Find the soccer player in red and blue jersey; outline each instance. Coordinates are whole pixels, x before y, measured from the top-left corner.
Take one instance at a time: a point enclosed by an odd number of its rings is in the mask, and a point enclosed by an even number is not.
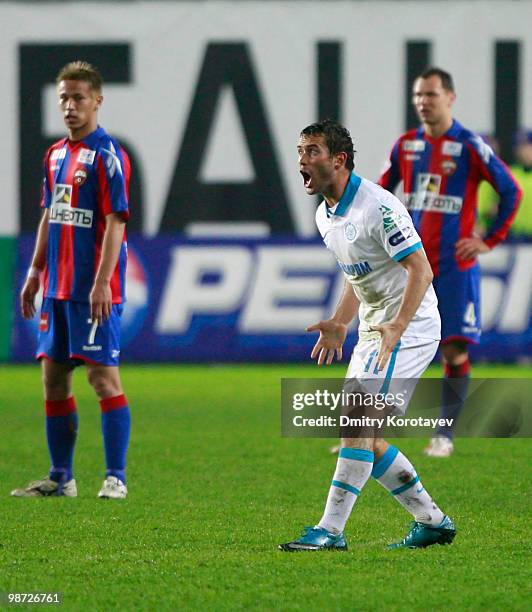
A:
[[[413,88],[413,102],[422,126],[402,135],[393,146],[389,161],[378,183],[393,192],[402,180],[405,201],[422,241],[434,275],[433,283],[438,299],[442,325],[441,349],[446,379],[442,393],[442,416],[456,422],[466,397],[470,370],[468,344],[480,342],[480,276],[477,256],[489,251],[505,238],[516,214],[521,197],[520,189],[507,167],[478,135],[466,129],[452,117],[452,106],[456,98],[452,75],[438,68],[430,68],[416,78]],[[487,180],[498,193],[500,198],[498,213],[487,235],[481,238],[474,233],[477,211],[477,191],[479,182]],[[453,450],[453,426],[440,429],[425,451],[430,456],[449,456]]]
[[[49,147],[45,157],[41,206],[44,210],[38,230],[32,262],[20,297],[23,317],[30,318],[35,315],[35,297],[43,283],[43,301],[40,319],[37,357],[41,362],[44,387],[47,439],[51,462],[49,475],[11,493],[16,497],[63,496],[74,497],[78,494],[73,472],[73,458],[78,422],[75,400],[72,393],[72,373],[77,364],[85,363],[89,382],[99,398],[107,469],[99,497],[119,499],[127,496],[125,470],[130,431],[130,411],[122,387],[118,369],[120,350],[120,319],[125,299],[125,278],[127,254],[125,227],[129,214],[128,193],[130,174],[130,162],[124,150],[97,122],[98,111],[103,101],[101,76],[95,68],[86,62],[76,61],[65,66],[57,76],[58,103],[69,135]]]

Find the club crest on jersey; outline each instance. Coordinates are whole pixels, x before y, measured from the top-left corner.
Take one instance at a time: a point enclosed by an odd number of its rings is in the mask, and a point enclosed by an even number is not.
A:
[[[442,154],[445,155],[453,156],[457,157],[461,155],[463,146],[462,143],[451,141],[445,141],[442,146]]]
[[[425,150],[425,141],[421,140],[404,140],[403,143],[403,151],[408,152],[421,152]]]
[[[457,163],[453,160],[443,160],[441,163],[441,169],[443,174],[447,176],[453,175],[457,168]]]
[[[84,169],[80,168],[78,168],[74,173],[73,178],[74,182],[79,186],[83,185],[85,182],[87,178],[87,173]]]
[[[84,148],[82,148],[79,153],[78,156],[77,161],[88,165],[92,165],[94,161],[95,157],[96,151]]]
[[[356,238],[357,232],[356,228],[352,223],[348,222],[345,226],[344,228],[344,232],[346,239],[349,243],[353,243],[354,242]]]

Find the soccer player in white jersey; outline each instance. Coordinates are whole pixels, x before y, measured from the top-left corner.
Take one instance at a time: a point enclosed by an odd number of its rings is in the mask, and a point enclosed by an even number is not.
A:
[[[354,147],[349,131],[336,122],[327,120],[307,126],[301,133],[298,147],[299,165],[307,195],[321,194],[325,199],[317,209],[316,222],[327,248],[333,252],[346,277],[344,292],[333,316],[306,329],[320,334],[311,354],[319,365],[331,364],[335,356],[340,361],[348,325],[358,312],[360,321],[358,342],[351,357],[347,377],[381,393],[394,392],[394,380],[410,381],[409,396],[413,391],[415,384],[435,355],[440,337],[440,322],[430,266],[406,208],[394,195],[353,172]],[[438,507],[424,488],[412,464],[398,449],[379,437],[362,430],[357,437],[343,437],[335,471],[322,518],[314,527],[305,528],[300,538],[278,546],[284,551],[347,550],[344,528],[356,501],[371,475],[415,518],[412,527],[404,539],[391,547],[423,548],[430,545],[451,543],[456,533],[453,522]],[[408,401],[404,401],[401,411],[405,411]]]

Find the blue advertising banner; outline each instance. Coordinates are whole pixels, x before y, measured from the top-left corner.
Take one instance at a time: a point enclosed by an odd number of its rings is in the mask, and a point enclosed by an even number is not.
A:
[[[334,259],[319,240],[303,240],[292,237],[249,239],[191,239],[181,236],[146,237],[129,236],[129,253],[127,283],[128,300],[124,310],[122,332],[122,359],[126,362],[247,362],[306,361],[317,335],[304,332],[307,326],[330,316],[342,292],[344,279]],[[473,348],[473,357],[482,360],[515,362],[530,359],[532,352],[531,300],[532,296],[532,243],[519,242],[502,245],[482,258],[482,326],[484,330],[481,345]],[[18,311],[18,296],[31,256],[34,239],[32,235],[21,235],[18,246],[17,285],[14,299],[15,319],[12,342],[12,358],[17,361],[32,360],[35,351],[39,317],[25,322]],[[349,355],[356,339],[356,321],[343,354]]]

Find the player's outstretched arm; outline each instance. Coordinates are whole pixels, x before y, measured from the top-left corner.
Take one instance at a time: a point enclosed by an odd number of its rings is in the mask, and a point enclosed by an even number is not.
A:
[[[91,317],[93,321],[97,321],[99,325],[110,316],[112,308],[112,293],[110,285],[112,276],[117,264],[119,256],[123,238],[125,226],[125,221],[120,213],[111,213],[106,216],[106,226],[102,244],[101,258],[90,295],[91,313]]]
[[[31,265],[24,285],[20,294],[20,303],[22,315],[25,319],[29,319],[33,317],[36,311],[35,304],[35,297],[39,290],[40,284],[40,274],[44,268],[46,259],[46,252],[48,240],[48,220],[49,214],[48,209],[45,209],[38,227],[37,236]]]
[[[399,311],[392,321],[379,325],[375,325],[370,329],[381,332],[381,342],[379,354],[377,360],[379,370],[384,368],[389,358],[391,353],[419,307],[433,278],[431,267],[423,250],[418,249],[401,260],[400,264],[407,270],[408,276]]]
[[[342,347],[346,337],[348,325],[358,312],[359,302],[350,284],[346,281],[344,286],[344,290],[342,296],[335,312],[331,319],[319,322],[306,328],[307,332],[319,331],[320,335],[311,353],[311,359],[317,358],[317,365],[330,365],[333,361],[335,354],[338,361],[342,359]]]

